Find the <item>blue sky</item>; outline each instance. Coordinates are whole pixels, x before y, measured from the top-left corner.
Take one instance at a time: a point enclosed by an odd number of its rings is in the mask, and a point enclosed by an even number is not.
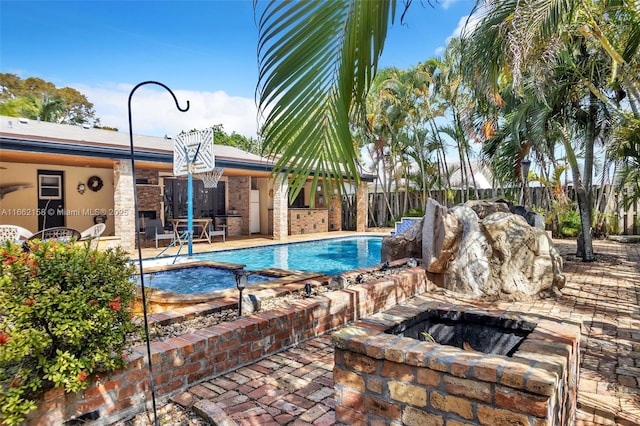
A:
[[[103,124],[128,133],[127,102],[130,90],[141,81],[156,80],[168,85],[176,94],[181,105],[190,100],[190,110],[185,113],[178,112],[169,94],[157,88],[140,88],[132,99],[134,133],[150,135],[176,135],[180,130],[200,129],[216,124],[222,124],[228,133],[234,132],[255,137],[257,124],[254,92],[257,81],[257,32],[251,0],[147,1],[90,0],[86,1],[54,1],[0,0],[0,72],[18,74],[21,78],[39,77],[60,87],[73,87],[88,97]],[[414,0],[401,26],[399,13],[387,39],[381,65],[407,68],[440,53],[446,44],[447,39],[458,31],[461,19],[471,12],[474,0],[450,0],[432,1],[433,7],[425,0]]]

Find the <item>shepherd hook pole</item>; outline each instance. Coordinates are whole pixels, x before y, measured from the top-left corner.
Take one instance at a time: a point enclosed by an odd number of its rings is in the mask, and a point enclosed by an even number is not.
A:
[[[147,311],[146,294],[144,280],[144,274],[142,261],[141,240],[141,234],[137,231],[137,238],[138,258],[140,279],[142,298],[142,303],[144,322],[144,329],[145,333],[151,393],[154,417],[154,425],[159,426],[159,421],[157,413],[155,390],[153,371],[151,356],[151,350]],[[190,106],[189,101],[186,102],[186,108],[181,108],[175,95],[169,87],[162,83],[154,81],[146,81],[138,84],[131,90],[128,100],[128,117],[130,145],[130,154],[132,171],[134,207],[135,211],[135,225],[137,230],[140,231],[140,219],[138,213],[138,204],[135,169],[135,161],[133,137],[132,123],[131,104],[132,97],[135,91],[143,85],[152,84],[158,85],[166,89],[174,99],[177,109],[182,112],[186,112]]]

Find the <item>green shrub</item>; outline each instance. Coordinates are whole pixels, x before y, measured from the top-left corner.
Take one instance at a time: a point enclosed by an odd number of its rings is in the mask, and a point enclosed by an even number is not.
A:
[[[404,217],[422,217],[424,216],[424,212],[421,210],[413,208],[414,209],[411,209],[405,213]]]
[[[581,222],[580,215],[578,210],[574,208],[567,208],[562,211],[558,214],[559,230],[561,237],[576,237],[580,233],[581,229]]]
[[[85,245],[53,241],[41,242],[36,240],[23,246],[9,243],[0,247],[0,266],[2,273],[0,281],[0,418],[4,424],[13,425],[21,423],[28,412],[37,407],[36,400],[39,392],[54,387],[62,387],[68,392],[75,392],[87,388],[89,375],[95,372],[110,372],[125,365],[126,334],[134,330],[131,311],[131,306],[136,297],[135,284],[131,278],[133,270],[125,253],[119,249],[102,252],[88,249]]]

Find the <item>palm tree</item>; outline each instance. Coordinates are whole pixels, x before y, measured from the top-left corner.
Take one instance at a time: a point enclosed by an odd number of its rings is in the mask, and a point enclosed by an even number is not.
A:
[[[269,2],[260,10],[256,7],[260,34],[258,52],[260,72],[257,94],[263,119],[262,135],[266,152],[279,156],[275,171],[291,174],[292,198],[302,188],[308,175],[336,178],[341,184],[344,175],[358,177],[357,155],[351,135],[352,127],[366,129],[366,97],[376,73],[378,60],[382,52],[388,26],[395,20],[396,2],[392,0],[372,1],[345,0],[324,2]],[[464,34],[464,68],[476,91],[490,102],[497,99],[506,77],[517,95],[525,82],[532,85],[540,99],[545,100],[544,89],[562,66],[577,83],[566,94],[564,108],[558,110],[557,121],[561,135],[582,138],[585,150],[583,180],[585,191],[579,197],[583,233],[582,246],[585,261],[593,260],[590,211],[592,205],[590,192],[593,169],[593,146],[597,138],[598,121],[608,114],[610,120],[623,113],[611,99],[624,93],[636,118],[638,109],[638,45],[640,41],[640,22],[637,2],[618,0],[604,2],[592,0],[490,0],[477,3],[476,13],[482,21],[472,34]],[[460,128],[453,132],[458,138]],[[563,123],[562,118],[572,119]]]
[[[477,90],[489,98],[497,93],[501,84],[509,80],[515,95],[523,99],[523,88],[531,87],[538,98],[549,107],[548,116],[553,118],[553,127],[557,132],[557,139],[551,142],[564,144],[572,167],[582,225],[582,235],[578,242],[578,251],[586,262],[594,259],[591,236],[593,198],[592,181],[594,166],[594,145],[599,138],[602,119],[612,120],[616,112],[610,97],[620,83],[619,75],[630,76],[629,72],[617,74],[616,67],[629,68],[616,53],[615,45],[608,36],[618,37],[623,34],[612,22],[625,22],[630,33],[638,35],[638,20],[618,18],[620,9],[633,9],[631,2],[615,1],[610,2],[553,0],[537,0],[526,2],[505,0],[484,2],[478,12],[481,18],[479,26],[466,37],[465,61],[467,76],[475,82]],[[581,172],[573,150],[577,142],[584,153],[584,166]],[[627,38],[624,51],[637,52],[637,36]]]

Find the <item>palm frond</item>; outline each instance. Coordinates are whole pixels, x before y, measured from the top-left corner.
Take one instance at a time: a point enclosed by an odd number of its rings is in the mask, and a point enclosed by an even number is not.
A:
[[[259,16],[258,24],[260,36],[258,46],[259,78],[257,92],[259,112],[263,120],[261,132],[265,154],[278,157],[273,173],[287,173],[290,177],[290,197],[295,197],[311,174],[315,179],[332,176],[341,186],[344,176],[359,179],[356,153],[352,139],[350,124],[352,120],[364,120],[364,107],[366,95],[374,78],[389,24],[393,22],[395,11],[395,0],[365,2],[354,0],[330,1],[268,2],[260,13],[256,2],[256,12]]]

